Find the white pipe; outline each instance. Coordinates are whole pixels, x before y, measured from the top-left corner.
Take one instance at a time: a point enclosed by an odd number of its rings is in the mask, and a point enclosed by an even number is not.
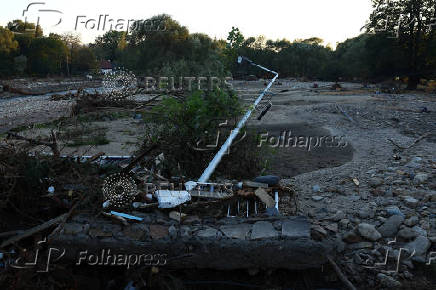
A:
[[[197,182],[204,182],[208,181],[210,177],[221,160],[224,155],[227,151],[238,134],[240,130],[245,124],[258,104],[259,104],[266,93],[278,77],[278,73],[261,66],[253,63],[250,61],[251,64],[276,75],[274,77],[265,89],[258,97],[255,101],[253,107],[248,110],[242,119],[238,122],[237,126],[231,133],[226,142],[222,145],[220,149],[203,173]]]

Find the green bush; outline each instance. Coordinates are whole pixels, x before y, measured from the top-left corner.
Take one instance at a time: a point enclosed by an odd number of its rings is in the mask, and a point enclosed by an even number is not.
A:
[[[242,115],[243,107],[234,92],[221,89],[216,89],[212,91],[195,91],[182,100],[171,97],[165,98],[162,103],[154,107],[150,115],[146,120],[149,126],[148,134],[144,137],[143,148],[147,148],[153,143],[159,143],[159,153],[164,153],[164,160],[161,165],[164,175],[171,176],[182,175],[192,178],[198,178],[229,135]],[[230,150],[230,155],[225,156],[216,170],[219,176],[231,178],[246,178],[254,176],[260,172],[262,161],[262,155],[256,145],[256,139],[251,135],[241,140],[243,131],[236,139]],[[216,142],[218,136],[218,146],[212,147]]]

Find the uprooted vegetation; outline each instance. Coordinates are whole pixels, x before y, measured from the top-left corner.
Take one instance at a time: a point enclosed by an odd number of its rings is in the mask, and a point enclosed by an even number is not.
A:
[[[233,129],[242,112],[243,108],[234,92],[216,89],[218,90],[202,92],[197,91],[181,99],[168,97],[152,109],[147,120],[148,128],[143,140],[142,149],[154,143],[159,144],[159,152],[163,153],[164,159],[161,165],[162,171],[169,176],[188,176],[192,178],[198,177],[207,166]],[[217,169],[217,176],[229,178],[246,178],[255,176],[262,170],[261,166],[265,164],[261,154],[262,149],[256,146],[257,142],[256,138],[244,131],[239,136]]]

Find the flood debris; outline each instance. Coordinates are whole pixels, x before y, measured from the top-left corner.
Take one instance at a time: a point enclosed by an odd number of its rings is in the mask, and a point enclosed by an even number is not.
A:
[[[191,196],[188,191],[184,191],[182,190],[178,191],[164,190],[157,190],[155,193],[157,199],[159,203],[159,208],[173,208],[190,200],[191,200]]]

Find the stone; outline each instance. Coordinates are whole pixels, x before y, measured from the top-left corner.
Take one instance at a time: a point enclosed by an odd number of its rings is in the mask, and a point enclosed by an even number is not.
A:
[[[274,186],[278,184],[280,180],[281,179],[277,176],[269,175],[267,176],[260,176],[255,178],[254,181],[255,182],[264,183],[269,185],[270,186]]]
[[[416,225],[412,228],[418,235],[423,236],[427,237],[425,236],[427,236],[427,231],[420,227],[421,226]]]
[[[380,232],[383,237],[393,237],[398,231],[399,226],[401,225],[404,220],[404,216],[400,215],[394,215],[390,217],[377,229]]]
[[[405,225],[410,227],[414,226],[418,224],[419,220],[417,216],[413,216],[404,221],[404,223]]]
[[[319,185],[314,185],[312,188],[313,192],[320,192],[321,189]]]
[[[382,178],[376,177],[369,180],[369,185],[374,188],[378,187],[384,183],[384,180]]]
[[[404,215],[401,211],[397,206],[387,206],[389,207],[385,207],[387,208],[385,209],[388,216],[397,215]]]
[[[359,242],[357,243],[349,244],[347,247],[352,250],[364,249],[367,248],[369,249],[373,247],[373,243],[371,242]]]
[[[306,238],[310,238],[310,224],[308,220],[304,217],[299,217],[292,220],[288,220],[283,222],[282,225],[282,237],[288,238],[291,239]]]
[[[167,226],[159,225],[150,225],[150,234],[152,239],[161,239],[167,237],[169,233],[168,231],[168,227]]]
[[[359,210],[358,214],[359,218],[364,219],[366,219],[374,217],[374,213],[371,210],[367,209],[363,209]]]
[[[278,233],[270,222],[262,221],[258,221],[253,225],[252,230],[251,239],[254,240],[270,238],[274,238],[278,237]]]
[[[390,288],[395,288],[397,289],[401,287],[402,285],[400,282],[389,276],[382,273],[378,273],[377,276],[377,278],[380,283],[383,287]]]
[[[312,200],[316,201],[320,201],[324,199],[324,197],[320,196],[315,196],[317,195],[313,196],[312,195]]]
[[[187,216],[183,221],[184,224],[197,224],[201,223],[201,221],[199,217],[194,215],[195,216]]]
[[[171,239],[176,239],[178,235],[178,232],[175,226],[173,225],[171,225],[168,229],[169,235]]]
[[[408,196],[407,195],[404,199],[405,204],[410,207],[415,208],[417,205],[419,201],[416,199],[412,197]]]
[[[319,241],[323,240],[327,235],[327,231],[322,227],[319,225],[315,224],[311,226],[311,235],[312,239]]]
[[[83,231],[84,230],[84,226],[83,224],[75,223],[66,223],[63,228],[63,233],[69,235],[75,235]]]
[[[171,211],[169,214],[169,218],[176,221],[180,223],[187,215],[183,213],[181,213],[177,211]]]
[[[214,239],[219,238],[218,231],[216,229],[212,228],[206,228],[208,229],[199,230],[196,234],[197,237],[202,238],[210,238]]]
[[[245,240],[252,226],[249,224],[240,224],[236,225],[224,225],[220,227],[221,232],[225,235],[224,236],[229,238]]]
[[[425,173],[418,173],[414,176],[413,180],[415,184],[421,184],[427,181],[429,177],[429,175]]]
[[[92,228],[89,231],[89,235],[92,237],[111,237],[113,236],[113,232],[108,230],[109,229]]]
[[[347,219],[341,219],[339,222],[339,227],[343,229],[349,228],[348,227],[348,226],[350,223],[351,222]]]
[[[418,236],[415,240],[406,244],[405,247],[410,253],[414,253],[412,252],[415,251],[415,256],[421,256],[426,255],[427,252],[431,245],[431,243],[426,237],[422,236]]]
[[[369,224],[365,223],[362,223],[358,225],[357,229],[360,235],[364,238],[371,241],[376,241],[381,238],[381,234],[377,231],[374,225]]]
[[[181,226],[180,230],[180,234],[181,238],[186,239],[190,239],[192,236],[192,229],[188,226]]]
[[[356,243],[361,241],[361,239],[354,231],[350,231],[345,233],[344,233],[342,238],[345,242],[350,243]]]
[[[279,213],[278,209],[274,207],[269,207],[271,208],[266,208],[265,212],[267,216],[278,216],[279,214]]]
[[[340,238],[338,238],[335,240],[335,244],[337,252],[340,253],[344,252],[346,245]]]
[[[334,224],[329,224],[325,226],[325,230],[326,229],[332,232],[337,233],[338,231],[338,224],[336,223],[332,223]]]
[[[411,228],[407,227],[405,227],[399,231],[397,235],[400,239],[408,241],[409,240],[416,238],[418,235],[418,233]]]
[[[146,238],[148,231],[146,225],[142,224],[134,224],[124,228],[123,233],[123,235],[137,241],[142,240],[143,240]]]

